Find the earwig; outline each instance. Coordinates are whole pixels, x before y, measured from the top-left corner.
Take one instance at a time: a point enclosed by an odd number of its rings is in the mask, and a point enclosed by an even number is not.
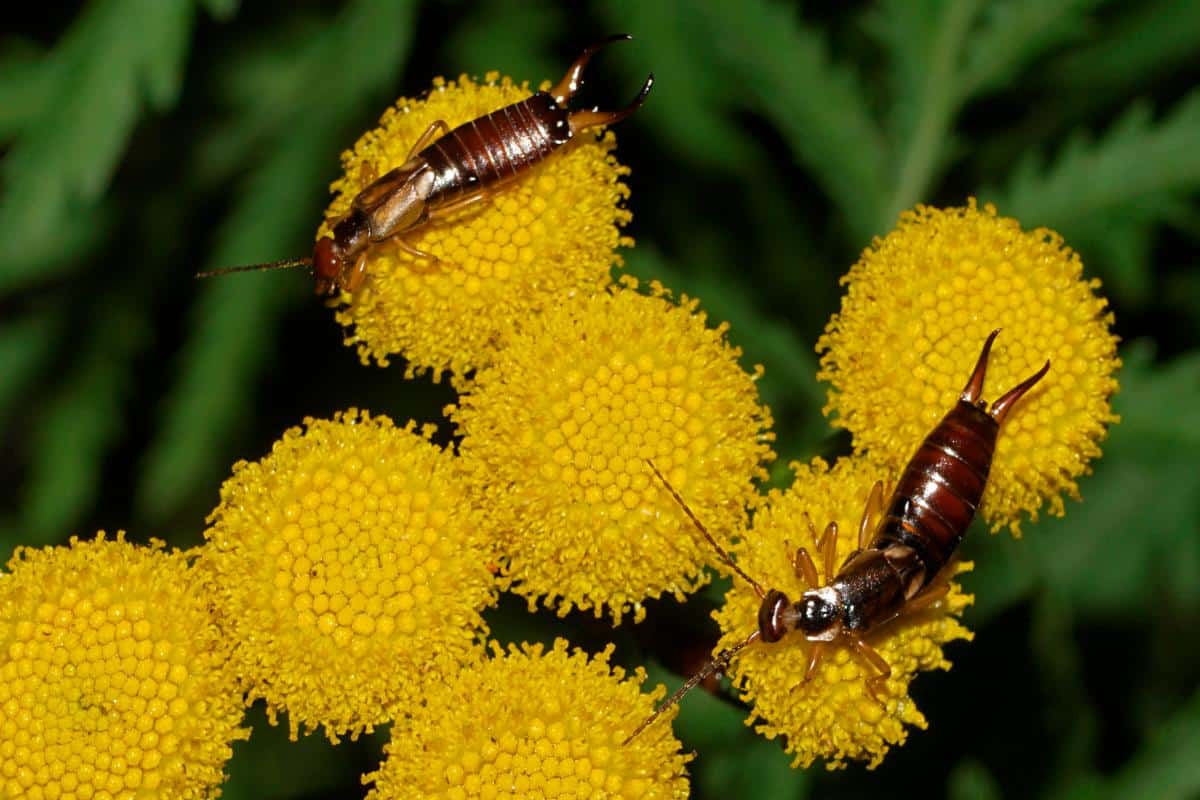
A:
[[[373,181],[352,200],[350,211],[332,225],[332,235],[318,239],[312,257],[199,273],[197,278],[234,271],[312,266],[317,294],[353,293],[365,282],[368,248],[391,239],[403,252],[435,262],[439,259],[410,245],[403,236],[427,223],[449,216],[488,199],[498,189],[518,179],[585,130],[623,121],[643,104],[654,82],[650,73],[635,99],[623,109],[612,111],[593,109],[571,111],[567,106],[581,86],[583,73],[593,54],[609,43],[634,38],[628,34],[617,34],[585,48],[556,86],[450,129],[444,120],[435,120],[416,141],[404,163]]]
[[[984,492],[1000,427],[1015,404],[1048,373],[1050,362],[988,407],[981,397],[990,350],[999,330],[990,333],[959,401],[929,433],[905,467],[886,505],[881,481],[871,489],[858,530],[858,546],[835,572],[837,526],[832,521],[819,538],[810,519],[807,525],[829,582],[822,587],[812,555],[801,546],[791,560],[794,571],[809,587],[794,604],[781,590],[767,589],[744,572],[720,546],[652,463],[648,466],[727,565],[751,585],[761,600],[756,630],[738,644],[721,652],[661,705],[625,740],[627,744],[706,677],[726,669],[736,654],[756,642],[771,644],[796,631],[813,644],[804,679],[809,680],[831,642],[846,642],[876,673],[866,684],[874,698],[892,672],[886,660],[865,641],[863,636],[900,617],[925,609],[948,594],[949,583],[938,578],[971,524]]]

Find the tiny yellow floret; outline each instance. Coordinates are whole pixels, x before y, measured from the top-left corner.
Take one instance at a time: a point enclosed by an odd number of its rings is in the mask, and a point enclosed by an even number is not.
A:
[[[437,659],[464,659],[480,650],[486,629],[480,611],[495,601],[495,581],[487,566],[492,556],[477,533],[478,521],[466,502],[452,454],[428,441],[431,430],[417,431],[352,409],[329,420],[305,419],[305,428],[289,429],[261,462],[239,462],[221,490],[221,503],[211,516],[200,563],[210,580],[219,619],[234,644],[233,661],[251,699],[264,698],[273,722],[277,711],[287,710],[291,732],[322,726],[333,741],[346,732],[353,736],[391,719],[420,697],[423,684],[440,679],[429,667]]]
[[[866,642],[887,661],[892,673],[875,700],[866,683],[879,673],[845,644],[835,640],[823,657],[810,681],[804,682],[812,645],[797,631],[774,643],[753,643],[736,658],[729,672],[743,699],[754,704],[747,723],[770,739],[784,735],[788,752],[794,756],[793,766],[806,767],[819,758],[832,770],[854,759],[877,767],[891,747],[905,742],[907,724],[925,728],[927,723],[907,691],[916,672],[951,667],[941,650],[944,643],[973,636],[959,621],[959,614],[973,599],[952,582],[948,595],[930,606],[867,634]],[[792,558],[802,545],[814,557],[822,586],[833,577],[823,568],[807,519],[822,533],[831,520],[839,525],[834,572],[857,546],[859,525],[869,492],[877,480],[895,480],[895,475],[860,456],[841,458],[831,470],[820,458],[808,465],[792,464],[796,479],[786,492],[772,491],[767,505],[756,513],[752,529],[736,547],[737,562],[754,580],[785,593],[794,603],[809,587],[792,566]],[[724,632],[716,650],[737,645],[756,629],[761,600],[749,585],[736,579],[723,607],[713,613]],[[969,563],[950,563],[951,575],[971,569]]]
[[[609,666],[612,645],[590,658],[582,650],[568,651],[568,642],[559,638],[548,652],[539,644],[510,645],[507,651],[492,642],[492,658],[483,658],[430,689],[425,703],[414,709],[406,720],[395,722],[381,769],[364,777],[364,783],[374,783],[367,800],[410,798],[494,798],[498,800],[602,798],[681,799],[690,796],[685,766],[691,757],[682,753],[669,724],[675,709],[627,746],[621,743],[652,710],[665,691],[661,685],[647,695],[640,690],[646,674],[639,668],[628,678],[622,668]]]
[[[694,299],[675,304],[656,283],[648,296],[635,291],[636,281],[625,279],[627,287],[562,305],[530,323],[448,412],[464,437],[460,450],[469,488],[485,512],[483,522],[500,543],[504,583],[534,605],[538,597],[564,615],[573,607],[593,610],[597,618],[607,606],[617,623],[632,608],[636,620],[645,614],[641,601],[667,592],[680,599],[704,582],[703,566],[718,561],[712,548],[703,540],[649,468],[650,459],[719,538],[744,527],[744,508],[757,497],[753,481],[766,476],[762,465],[772,459],[769,411],[759,403],[754,378],[738,366],[739,351],[725,342],[726,325],[708,329]]]
[[[444,220],[431,221],[402,236],[408,244],[437,258],[436,263],[401,251],[392,240],[374,245],[369,249],[366,285],[352,297],[344,296],[336,319],[349,328],[346,343],[356,345],[362,360],[386,365],[393,354],[407,358],[410,373],[432,370],[436,379],[446,370],[460,374],[488,363],[514,330],[532,316],[571,297],[595,293],[610,283],[610,267],[621,262],[615,249],[633,244],[619,232],[632,216],[623,206],[629,191],[620,179],[629,172],[614,159],[615,136],[610,131],[599,137],[584,132],[514,182],[499,189],[485,201]],[[420,99],[402,99],[342,157],[345,174],[331,186],[335,194],[318,237],[330,234],[332,224],[349,210],[352,199],[373,180],[407,161],[412,147],[435,120],[442,120],[452,128],[531,95],[528,87],[490,73],[482,84],[464,75],[456,81],[435,80],[432,89]]]
[[[998,216],[994,206],[977,207],[973,198],[966,207],[939,209],[923,205],[903,214],[895,231],[874,241],[842,281],[849,289],[816,348],[822,353],[820,378],[831,383],[826,413],[853,435],[855,449],[896,470],[905,464],[930,428],[955,404],[989,332],[1001,327],[989,364],[983,397],[991,402],[1051,360],[1050,373],[1012,410],[1000,435],[980,515],[996,529],[1007,525],[1017,534],[1022,513],[1035,519],[1044,504],[1053,515],[1063,515],[1063,494],[1079,499],[1076,479],[1088,472],[1109,424],[1117,422],[1109,401],[1118,388],[1115,373],[1120,365],[1106,300],[1098,295],[1099,280],[1083,278],[1081,261],[1056,232],[1041,228],[1026,232],[1015,219]]]
[[[65,798],[109,798],[113,800],[196,799],[218,797],[233,741],[247,738],[249,731],[242,728],[242,700],[234,673],[228,669],[226,648],[208,609],[208,601],[184,554],[165,550],[162,541],[141,547],[125,541],[121,532],[114,541],[101,532],[91,542],[72,538],[66,547],[18,548],[8,564],[8,574],[0,573],[0,797],[10,800]]]

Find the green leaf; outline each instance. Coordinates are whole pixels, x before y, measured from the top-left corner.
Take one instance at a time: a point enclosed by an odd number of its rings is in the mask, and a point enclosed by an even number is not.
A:
[[[723,61],[714,57],[713,14],[682,0],[647,3],[636,0],[619,0],[594,4],[611,29],[633,32],[637,38],[614,55],[628,81],[641,81],[649,70],[655,73],[657,84],[645,106],[639,110],[634,122],[683,162],[723,172],[751,169],[763,160],[756,143],[729,113],[741,90],[736,77],[730,75]]]
[[[1003,793],[995,778],[986,766],[973,759],[966,759],[956,764],[949,775],[947,793],[949,800],[1001,800]]]
[[[238,0],[200,0],[201,2],[212,16],[219,21],[227,21],[231,19],[236,15],[239,5]]]
[[[801,23],[793,7],[765,0],[736,3],[706,0],[700,12],[708,21],[708,39],[730,69],[726,80],[736,87],[746,106],[765,117],[780,131],[797,161],[810,172],[832,201],[855,242],[867,241],[876,230],[877,211],[886,195],[886,147],[855,70],[831,60],[824,32]]]
[[[1093,106],[1130,88],[1161,76],[1193,59],[1200,48],[1200,5],[1192,0],[1157,0],[1153,2],[1131,3],[1083,45],[1067,52],[1056,59],[1046,71],[1046,80],[1068,100]],[[1093,91],[1098,86],[1104,86],[1104,92]]]
[[[52,348],[61,332],[62,322],[61,314],[51,311],[42,313],[30,314],[19,319],[7,320],[0,327],[0,421],[8,421],[14,412],[15,404],[22,399],[30,382],[44,367],[52,352]]]
[[[1200,693],[1197,693],[1169,719],[1157,726],[1141,750],[1108,784],[1108,796],[1115,799],[1140,797],[1158,800],[1185,800],[1200,795],[1200,760],[1195,757],[1200,750]]]
[[[895,162],[890,195],[881,198],[872,219],[871,234],[882,232],[893,227],[900,213],[926,198],[935,177],[948,161],[953,148],[952,131],[955,117],[965,97],[961,87],[961,64],[969,32],[979,5],[972,0],[923,0],[919,8],[897,0],[882,5],[877,16],[869,22],[869,28],[885,46],[892,69],[890,138]]]
[[[543,80],[556,80],[565,72],[567,65],[553,55],[548,46],[567,28],[567,20],[562,10],[553,6],[532,5],[514,0],[500,0],[479,5],[458,24],[446,45],[449,56],[447,63],[454,65],[452,78],[461,72],[480,76],[494,69],[519,81],[528,80],[534,89]]]
[[[77,368],[69,373],[66,382],[47,401],[33,425],[32,459],[25,484],[20,523],[24,544],[55,542],[71,534],[80,517],[95,501],[103,474],[101,466],[106,453],[124,429],[123,404],[134,357],[149,338],[135,297],[124,293],[98,304],[97,312],[102,318],[76,358]]]
[[[144,104],[163,108],[175,100],[194,11],[191,0],[102,0],[89,5],[46,59],[34,81],[48,101],[25,121],[0,169],[4,191],[0,199],[0,230],[5,231],[7,257],[0,266],[0,290],[8,290],[34,279],[44,279],[69,269],[70,263],[57,240],[87,217],[90,209],[105,190]],[[137,20],[137,36],[130,36],[130,20]]]
[[[1100,0],[1010,0],[1006,2],[993,2],[986,5],[978,28],[972,35],[965,51],[964,73],[960,79],[960,94],[965,98],[984,90],[1005,87],[1036,59],[1069,43],[1083,39],[1093,27],[1087,13],[1100,4]]]
[[[387,85],[407,52],[415,15],[414,5],[375,0],[357,0],[315,39],[308,31],[290,47],[275,49],[276,57],[307,68],[277,70],[274,74],[291,76],[278,84],[277,95],[256,97],[255,104],[270,110],[278,107],[278,97],[292,98],[305,94],[322,99],[322,115],[308,114],[311,103],[297,103],[286,113],[275,116],[276,144],[250,178],[221,232],[211,258],[213,266],[227,266],[274,255],[281,242],[295,242],[314,221],[313,207],[327,181],[326,164],[331,163],[343,126]],[[136,501],[139,512],[157,521],[198,490],[214,493],[228,457],[223,444],[247,412],[245,404],[271,348],[271,334],[282,312],[309,291],[298,282],[280,282],[277,275],[265,274],[209,283],[195,311],[196,322],[180,361],[181,375],[167,398],[162,422],[144,464]]]
[[[41,114],[52,98],[45,88],[50,73],[42,68],[43,53],[37,44],[21,39],[8,39],[0,43],[0,142],[7,141],[32,119]]]
[[[1179,204],[1200,186],[1200,90],[1194,90],[1158,121],[1154,119],[1147,104],[1136,103],[1096,142],[1081,133],[1071,138],[1051,165],[1045,166],[1040,155],[1031,153],[1017,166],[1004,189],[984,188],[980,196],[994,200],[1003,213],[1018,217],[1025,226],[1045,226],[1057,230],[1098,269],[1118,295],[1132,303],[1146,303],[1152,279],[1146,251],[1150,229],[1178,213]]]

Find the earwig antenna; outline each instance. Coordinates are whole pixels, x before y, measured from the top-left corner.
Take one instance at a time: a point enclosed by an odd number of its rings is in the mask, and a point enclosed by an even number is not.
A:
[[[312,263],[311,257],[303,257],[301,258],[286,259],[273,262],[225,268],[214,270],[197,272],[194,277],[199,279],[240,272],[255,271],[264,271],[302,267],[311,267]]]
[[[694,525],[728,565],[739,575],[753,587],[759,598],[765,598],[766,592],[760,583],[752,578],[737,565],[732,558],[717,542],[678,493],[657,468],[651,460],[644,459],[655,475],[686,514]]]
[[[724,670],[729,664],[734,656],[743,649],[758,640],[761,632],[756,630],[745,640],[732,648],[724,650],[684,683],[632,732],[628,738],[622,742],[622,746],[626,746],[644,730],[652,724],[658,717],[672,706],[678,703],[686,693],[715,673]]]

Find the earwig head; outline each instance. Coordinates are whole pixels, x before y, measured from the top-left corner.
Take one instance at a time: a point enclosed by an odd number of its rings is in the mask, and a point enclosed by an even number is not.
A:
[[[332,294],[336,289],[343,264],[333,238],[326,236],[319,239],[314,247],[313,262],[313,269],[317,295]]]
[[[821,588],[804,592],[797,606],[797,620],[795,624],[804,634],[806,638],[812,641],[831,641],[840,634],[842,626],[840,609],[841,603],[835,590],[830,585]]]
[[[788,598],[782,592],[773,589],[767,592],[761,603],[758,618],[759,631],[764,642],[772,643],[780,640],[789,632],[795,628],[797,616],[795,610]]]

